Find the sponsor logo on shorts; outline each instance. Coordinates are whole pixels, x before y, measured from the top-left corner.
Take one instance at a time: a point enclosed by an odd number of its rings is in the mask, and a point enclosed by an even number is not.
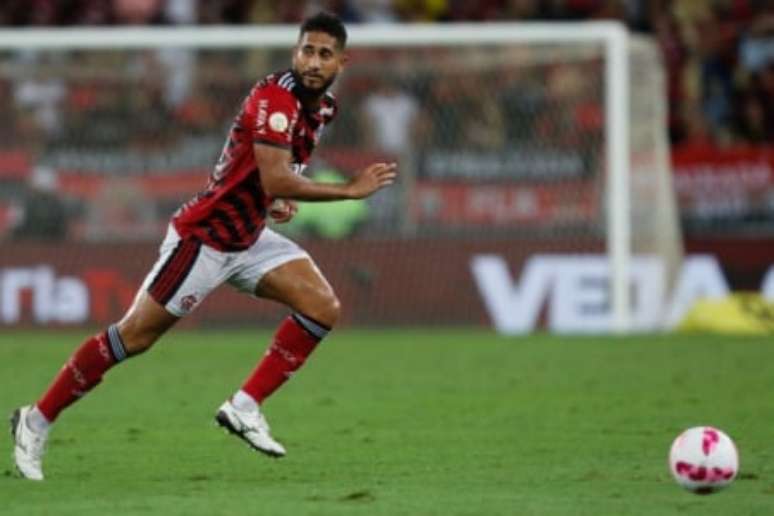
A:
[[[190,294],[183,297],[180,302],[181,307],[184,311],[189,312],[196,306],[199,300],[195,294]]]

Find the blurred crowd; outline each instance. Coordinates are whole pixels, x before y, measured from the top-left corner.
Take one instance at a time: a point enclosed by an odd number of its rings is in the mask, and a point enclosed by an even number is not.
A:
[[[138,237],[157,235],[157,226],[180,201],[180,192],[169,191],[150,204],[131,176],[193,170],[213,162],[240,101],[259,76],[288,65],[288,51],[259,49],[228,52],[171,50],[115,52],[15,52],[0,57],[0,152],[23,148],[43,170],[112,174],[121,182],[122,198],[95,195],[80,207],[95,212],[84,218],[95,223],[85,233],[101,239],[106,214],[123,205],[136,216],[123,234],[138,230]],[[774,143],[774,0],[296,0],[4,0],[0,5],[0,26],[79,26],[295,23],[321,8],[338,13],[347,23],[579,20],[616,19],[655,39],[667,71],[670,140],[674,145],[728,147]],[[497,179],[498,173],[539,172],[549,165],[559,179],[594,167],[603,125],[601,64],[597,56],[540,55],[540,50],[472,48],[464,52],[428,49],[424,59],[408,58],[398,50],[354,50],[353,65],[336,88],[345,108],[327,138],[325,149],[369,149],[393,156],[405,156],[415,150],[436,151],[430,164],[452,159],[463,177],[466,165],[479,178]],[[40,191],[57,189],[57,178],[41,182]],[[472,152],[464,157],[449,152],[461,149]],[[560,154],[562,149],[572,149],[578,156]],[[430,177],[434,170],[416,166]],[[3,199],[0,195],[0,235]],[[12,198],[13,188],[2,188]]]
[[[309,13],[322,9],[336,12],[348,23],[499,21],[617,19],[626,22],[633,30],[652,34],[657,38],[669,71],[670,134],[673,143],[710,143],[723,145],[737,142],[766,143],[774,140],[774,43],[774,3],[770,0],[360,0],[295,0],[278,2],[271,0],[5,0],[0,8],[0,26],[124,25],[296,23]]]

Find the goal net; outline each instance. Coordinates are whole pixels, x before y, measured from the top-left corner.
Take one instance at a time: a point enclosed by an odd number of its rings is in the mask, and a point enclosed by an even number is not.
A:
[[[316,258],[344,301],[347,322],[359,324],[493,324],[504,332],[522,332],[545,327],[559,331],[653,330],[662,323],[653,297],[663,297],[682,252],[673,195],[666,135],[662,68],[653,43],[629,37],[617,24],[594,23],[557,25],[365,26],[351,29],[349,66],[333,88],[341,106],[339,118],[324,134],[308,173],[319,181],[345,181],[356,169],[378,159],[399,162],[400,183],[364,202],[304,204],[293,224],[274,227],[299,241]],[[255,80],[288,66],[297,28],[275,26],[246,28],[104,29],[0,31],[0,225],[3,302],[0,323],[102,323],[119,315],[153,261],[171,212],[203,186],[225,140],[228,126]],[[192,321],[224,324],[271,320],[278,310],[218,292],[221,300],[204,303]],[[637,290],[642,267],[657,270],[661,292]],[[31,291],[32,301],[25,309],[23,291]]]

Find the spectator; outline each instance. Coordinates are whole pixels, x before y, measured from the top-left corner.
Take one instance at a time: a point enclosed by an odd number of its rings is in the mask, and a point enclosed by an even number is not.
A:
[[[529,53],[525,51],[526,56],[516,55],[516,51],[512,53],[512,59],[519,65],[506,67],[501,75],[498,98],[504,118],[506,140],[512,144],[522,143],[528,143],[536,137],[534,125],[540,113],[546,109],[546,89],[539,74],[535,73],[535,66],[524,59],[529,59]]]
[[[122,25],[144,25],[164,23],[166,19],[164,15],[164,5],[161,0],[113,0],[112,5],[116,23]]]
[[[453,0],[394,0],[393,7],[402,21],[409,22],[429,22],[441,19],[447,14],[449,8],[448,3]]]
[[[47,136],[52,136],[58,133],[62,128],[61,108],[67,92],[65,84],[61,79],[47,76],[43,65],[36,74],[30,77],[21,79],[15,86],[14,95],[15,104],[21,111],[29,114],[38,131]],[[38,61],[33,54],[32,61]]]
[[[86,238],[92,240],[102,240],[117,239],[128,240],[149,239],[158,233],[161,218],[156,212],[157,208],[153,201],[141,188],[138,182],[130,178],[108,177],[100,191],[89,203],[87,207],[85,234]]]
[[[363,106],[364,128],[371,144],[379,150],[398,156],[402,155],[410,149],[413,139],[418,113],[418,103],[414,96],[400,88],[396,80],[392,78],[386,78],[380,82],[375,91],[366,98]]]
[[[516,21],[528,21],[541,18],[544,19],[549,18],[550,9],[546,3],[539,0],[505,0],[501,18]]]
[[[762,117],[763,141],[771,145],[774,141],[774,61],[772,61],[754,77],[754,85],[751,92],[752,96],[760,107],[762,112]]]
[[[679,111],[679,107],[685,100],[684,71],[688,61],[689,53],[682,36],[677,19],[668,11],[656,11],[653,16],[653,24],[656,40],[661,50],[666,68],[667,82],[667,96],[669,104],[669,125],[670,139],[674,142],[678,142],[684,137],[684,124]]]
[[[496,97],[492,95],[482,94],[478,84],[479,80],[467,74],[460,79],[460,87],[465,93],[464,105],[468,111],[464,117],[462,139],[470,146],[479,150],[502,151],[505,143],[505,126],[502,113]],[[483,71],[482,75],[484,78],[482,82],[486,84],[496,84],[495,78],[496,72]]]
[[[68,209],[57,193],[58,180],[54,170],[44,167],[35,167],[30,177],[29,188],[23,196],[20,211],[21,221],[13,230],[14,239],[56,241],[66,238],[68,226]]]
[[[395,11],[393,0],[358,0],[351,5],[357,14],[361,22],[370,23],[388,23],[398,21],[398,17]]]
[[[768,126],[765,106],[756,95],[749,93],[742,96],[736,110],[737,114],[737,134],[741,140],[754,144],[766,144],[774,140],[774,134]]]

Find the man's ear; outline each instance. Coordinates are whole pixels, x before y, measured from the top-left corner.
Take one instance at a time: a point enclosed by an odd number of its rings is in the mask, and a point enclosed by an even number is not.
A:
[[[342,69],[346,67],[349,63],[350,57],[349,53],[345,50],[342,50],[342,55],[340,59],[340,66]]]
[[[299,51],[300,47],[300,42],[297,42],[292,48],[291,52],[292,61],[294,62]]]

